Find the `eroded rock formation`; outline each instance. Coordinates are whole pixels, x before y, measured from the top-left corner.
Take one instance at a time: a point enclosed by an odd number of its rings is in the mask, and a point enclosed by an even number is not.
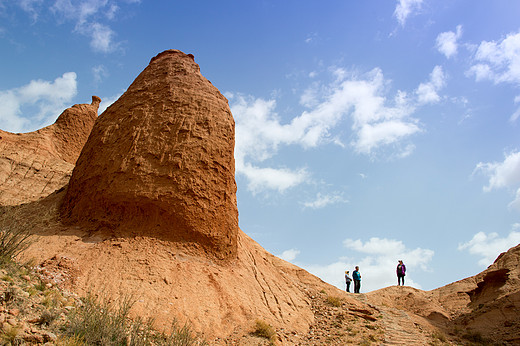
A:
[[[235,258],[237,253],[238,212],[236,202],[236,184],[234,178],[234,122],[226,98],[202,75],[193,57],[176,50],[168,50],[156,56],[122,96],[99,117],[75,167],[62,208],[62,216],[71,223],[91,224],[98,229],[109,229],[117,235],[145,235],[204,250],[208,255],[220,258]]]
[[[17,134],[0,130],[0,205],[14,205],[34,201],[51,193],[65,186],[68,182],[77,159],[84,145],[97,118],[98,107],[101,99],[93,95],[91,104],[77,104],[65,110],[58,118],[54,124],[33,132]]]

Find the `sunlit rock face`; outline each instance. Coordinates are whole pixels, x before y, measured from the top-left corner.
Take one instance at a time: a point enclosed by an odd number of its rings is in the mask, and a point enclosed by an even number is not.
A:
[[[234,177],[234,121],[226,98],[202,75],[193,57],[176,50],[168,50],[156,56],[122,96],[99,117],[75,167],[61,211],[65,221],[90,223],[99,229],[110,229],[118,235],[146,235],[177,242],[221,259],[235,258],[237,253],[238,214],[236,199],[236,185]]]

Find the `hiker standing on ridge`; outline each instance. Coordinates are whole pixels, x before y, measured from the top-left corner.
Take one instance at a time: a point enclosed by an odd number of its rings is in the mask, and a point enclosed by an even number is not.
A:
[[[406,268],[402,260],[399,260],[398,263],[396,271],[398,280],[398,287],[401,283],[402,280],[402,284],[404,287],[404,280],[406,269]]]
[[[346,288],[346,292],[350,292],[350,290],[349,290],[352,279],[351,278],[349,275],[349,271],[347,271],[349,270],[345,271]]]
[[[359,272],[359,267],[357,266],[356,265],[355,270],[352,275],[354,283],[354,293],[360,293],[361,281],[361,275]]]

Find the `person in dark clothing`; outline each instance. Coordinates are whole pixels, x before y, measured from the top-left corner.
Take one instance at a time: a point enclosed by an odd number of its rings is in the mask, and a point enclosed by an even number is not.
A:
[[[399,260],[398,263],[396,271],[398,280],[398,286],[402,283],[403,287],[404,285],[404,280],[406,269],[406,268],[402,260]]]
[[[349,290],[352,279],[351,278],[349,275],[349,271],[347,271],[349,270],[345,271],[346,290],[346,292],[350,292],[350,290]]]
[[[361,275],[359,272],[359,267],[357,266],[356,265],[355,270],[352,275],[354,283],[354,293],[360,293],[361,281]]]

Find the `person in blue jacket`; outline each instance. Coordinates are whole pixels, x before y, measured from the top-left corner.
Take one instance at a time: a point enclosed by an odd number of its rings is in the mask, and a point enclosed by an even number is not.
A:
[[[355,271],[353,271],[352,276],[354,283],[354,293],[360,293],[361,281],[361,275],[359,272],[359,268],[357,265],[355,268]]]

